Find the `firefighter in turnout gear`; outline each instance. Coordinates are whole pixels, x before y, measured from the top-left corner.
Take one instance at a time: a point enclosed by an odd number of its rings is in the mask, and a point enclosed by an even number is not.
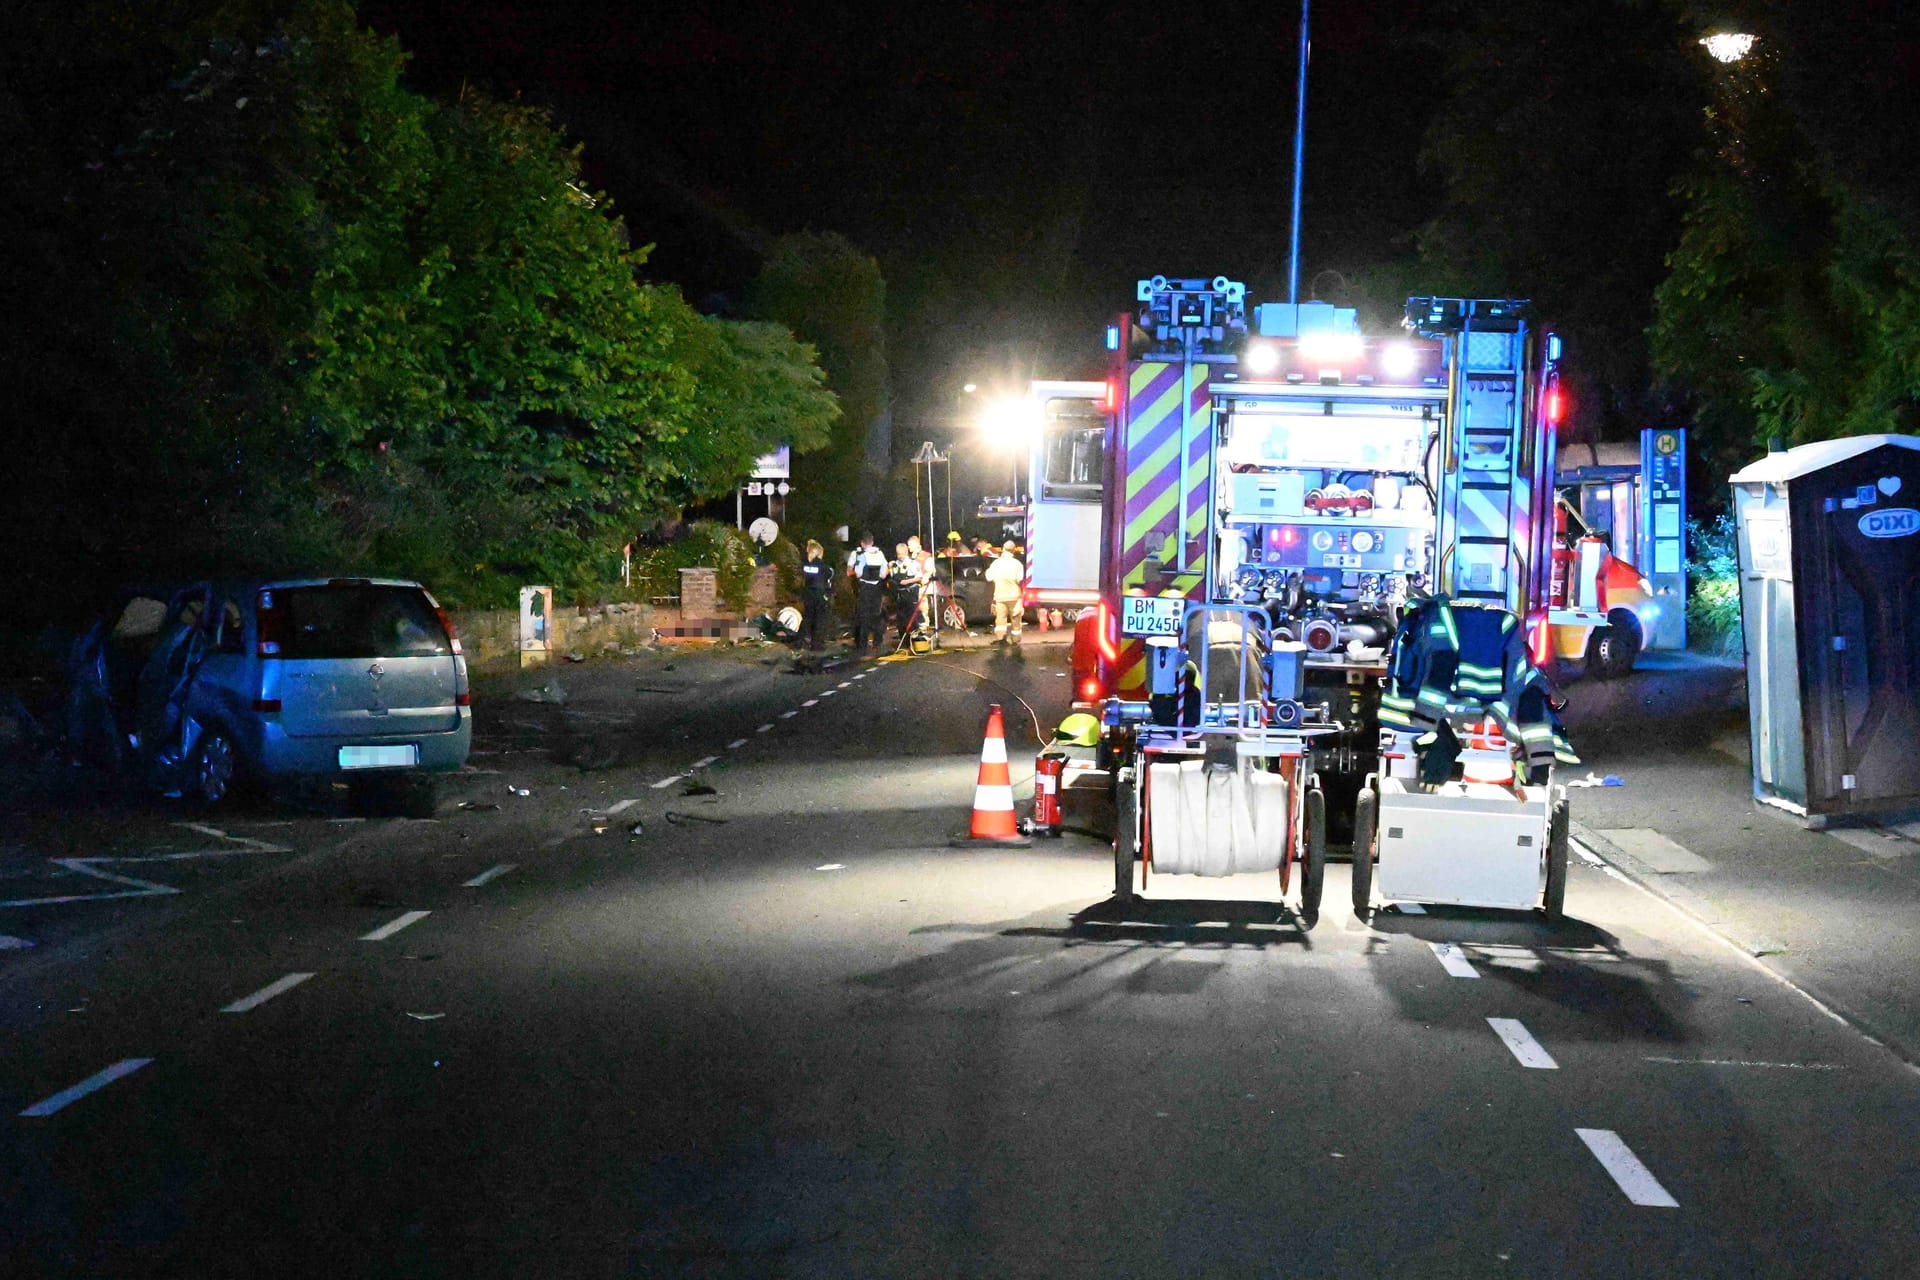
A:
[[[905,542],[896,545],[896,558],[889,567],[894,599],[895,623],[903,641],[913,628],[919,608],[922,587],[919,562]]]
[[[862,534],[860,545],[849,558],[848,573],[855,589],[854,654],[865,655],[870,644],[875,653],[879,650],[885,634],[884,593],[888,570],[888,559],[874,544],[873,534],[867,532]]]
[[[986,569],[985,578],[992,586],[993,597],[994,635],[996,641],[1005,641],[1011,629],[1012,642],[1019,643],[1022,635],[1024,611],[1021,595],[1026,570],[1015,552],[1015,544],[1008,542],[998,557]]]
[[[809,540],[806,546],[806,557],[800,568],[802,583],[803,620],[800,635],[806,650],[817,652],[822,650],[835,629],[832,608],[832,600],[836,584],[833,568],[825,558],[823,546],[816,540]]]
[[[1550,702],[1546,679],[1530,659],[1519,619],[1509,611],[1476,607],[1456,608],[1445,596],[1434,596],[1415,603],[1404,613],[1393,643],[1386,686],[1381,697],[1379,720],[1383,728],[1422,734],[1417,743],[1423,752],[1446,752],[1456,722],[1490,717],[1510,743],[1521,748],[1517,772],[1521,780],[1535,785],[1546,782],[1554,764],[1579,764]]]

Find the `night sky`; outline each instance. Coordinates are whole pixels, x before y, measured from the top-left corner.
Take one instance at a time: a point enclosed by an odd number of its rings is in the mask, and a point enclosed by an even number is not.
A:
[[[407,47],[418,87],[448,93],[465,81],[549,106],[565,132],[585,143],[589,176],[626,213],[638,241],[656,243],[651,272],[679,284],[695,304],[723,311],[756,266],[755,237],[806,228],[841,232],[881,259],[895,301],[895,387],[906,397],[949,382],[1077,373],[1098,362],[1097,335],[1104,318],[1129,304],[1135,279],[1154,272],[1242,277],[1259,297],[1285,296],[1298,9],[1292,4],[1226,4],[1197,9],[1132,3],[1066,8],[1007,3],[877,6],[543,3],[532,0],[384,0],[362,6],[363,19]],[[1426,6],[1414,0],[1322,0],[1315,7],[1302,281],[1337,296],[1338,276],[1386,255],[1427,214],[1431,196],[1415,169],[1425,109],[1421,50],[1407,41]]]

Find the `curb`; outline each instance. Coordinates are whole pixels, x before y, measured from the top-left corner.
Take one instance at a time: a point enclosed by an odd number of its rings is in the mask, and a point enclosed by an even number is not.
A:
[[[1574,841],[1629,883],[1661,901],[1717,939],[1736,950],[1778,982],[1797,993],[1829,1017],[1855,1031],[1873,1045],[1885,1050],[1914,1072],[1920,1072],[1920,1050],[1879,1027],[1875,1020],[1861,1013],[1782,966],[1766,962],[1768,957],[1785,953],[1785,945],[1762,940],[1755,942],[1740,938],[1703,897],[1672,883],[1674,877],[1653,871],[1589,827],[1571,821],[1569,830]]]

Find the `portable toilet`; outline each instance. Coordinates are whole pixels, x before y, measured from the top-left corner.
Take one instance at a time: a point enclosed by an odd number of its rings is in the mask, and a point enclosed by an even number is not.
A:
[[[1755,798],[1822,824],[1835,815],[1920,806],[1920,535],[1920,436],[1874,435],[1824,441],[1772,453],[1730,476],[1736,516]]]

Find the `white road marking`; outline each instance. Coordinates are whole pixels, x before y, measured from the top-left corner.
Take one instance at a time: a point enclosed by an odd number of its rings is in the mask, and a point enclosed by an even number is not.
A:
[[[880,669],[876,666],[866,668],[862,674],[871,674],[875,673]]]
[[[152,1058],[131,1058],[121,1060],[77,1084],[36,1103],[18,1114],[23,1117],[42,1117],[52,1115],[73,1102],[120,1078],[140,1069],[151,1062]]]
[[[735,750],[745,745],[750,740],[746,738],[740,738],[729,743],[727,749],[730,750]]]
[[[1657,1056],[1647,1056],[1642,1061],[1654,1063],[1682,1065],[1721,1066],[1816,1071],[1833,1071],[1846,1069],[1842,1064],[1763,1061],[1723,1059],[1691,1059]]]
[[[1599,1161],[1632,1203],[1643,1206],[1677,1208],[1679,1204],[1664,1188],[1614,1131],[1597,1129],[1576,1128],[1576,1133]]]
[[[499,864],[462,883],[462,887],[475,888],[481,887],[515,869],[518,864]]]
[[[851,687],[851,681],[843,682],[836,686],[839,689],[846,689]]]
[[[1489,1017],[1485,1019],[1523,1067],[1538,1069],[1557,1069],[1557,1063],[1518,1020],[1502,1018]]]
[[[759,734],[763,734],[772,730],[775,726],[770,722],[757,727],[755,732]]]
[[[628,798],[620,801],[608,807],[605,811],[609,816],[616,815],[640,802],[638,798]]]
[[[0,935],[0,950],[22,950],[31,948],[36,944],[30,940],[8,935]]]
[[[251,852],[292,853],[289,847],[265,841],[231,835],[217,828],[197,823],[176,823],[180,827],[227,842],[223,847],[134,856],[102,855],[48,859],[50,863],[72,873],[126,887],[100,893],[56,895],[0,901],[0,907],[54,905],[84,901],[171,895],[181,891],[176,887],[104,870],[103,864],[159,863],[234,856]]]
[[[819,696],[823,699],[829,697],[836,696],[838,689],[822,691],[822,692]]]
[[[1571,839],[1568,844],[1578,857],[1588,865],[1596,867],[1605,866],[1604,862],[1582,843]]]
[[[699,769],[707,767],[711,765],[717,761],[718,756],[709,756],[695,761],[690,767],[694,769]]]
[[[361,936],[359,940],[373,942],[382,941],[426,917],[430,912],[426,910],[408,911],[387,924]]]
[[[665,789],[684,779],[684,775],[676,774],[662,779],[651,784],[651,789],[660,790]]]
[[[1420,915],[1427,914],[1424,906],[1418,903],[1395,903],[1396,908],[1400,913]]]
[[[850,678],[850,681],[857,681],[865,678],[866,673],[862,671],[862,673],[854,675]]]
[[[233,1014],[246,1013],[273,998],[288,991],[316,975],[309,972],[295,972],[287,975],[250,995],[224,1006],[220,1011]]]
[[[790,719],[798,714],[798,710],[791,710],[780,713],[780,719]]]
[[[803,708],[815,706],[818,704],[818,699],[809,699],[804,701],[801,705]]]
[[[1429,943],[1430,948],[1449,974],[1458,978],[1472,978],[1476,979],[1480,976],[1457,945],[1449,943]]]
[[[845,869],[845,864],[832,863],[834,864],[826,864],[813,869],[818,872],[824,872],[835,871]]]

